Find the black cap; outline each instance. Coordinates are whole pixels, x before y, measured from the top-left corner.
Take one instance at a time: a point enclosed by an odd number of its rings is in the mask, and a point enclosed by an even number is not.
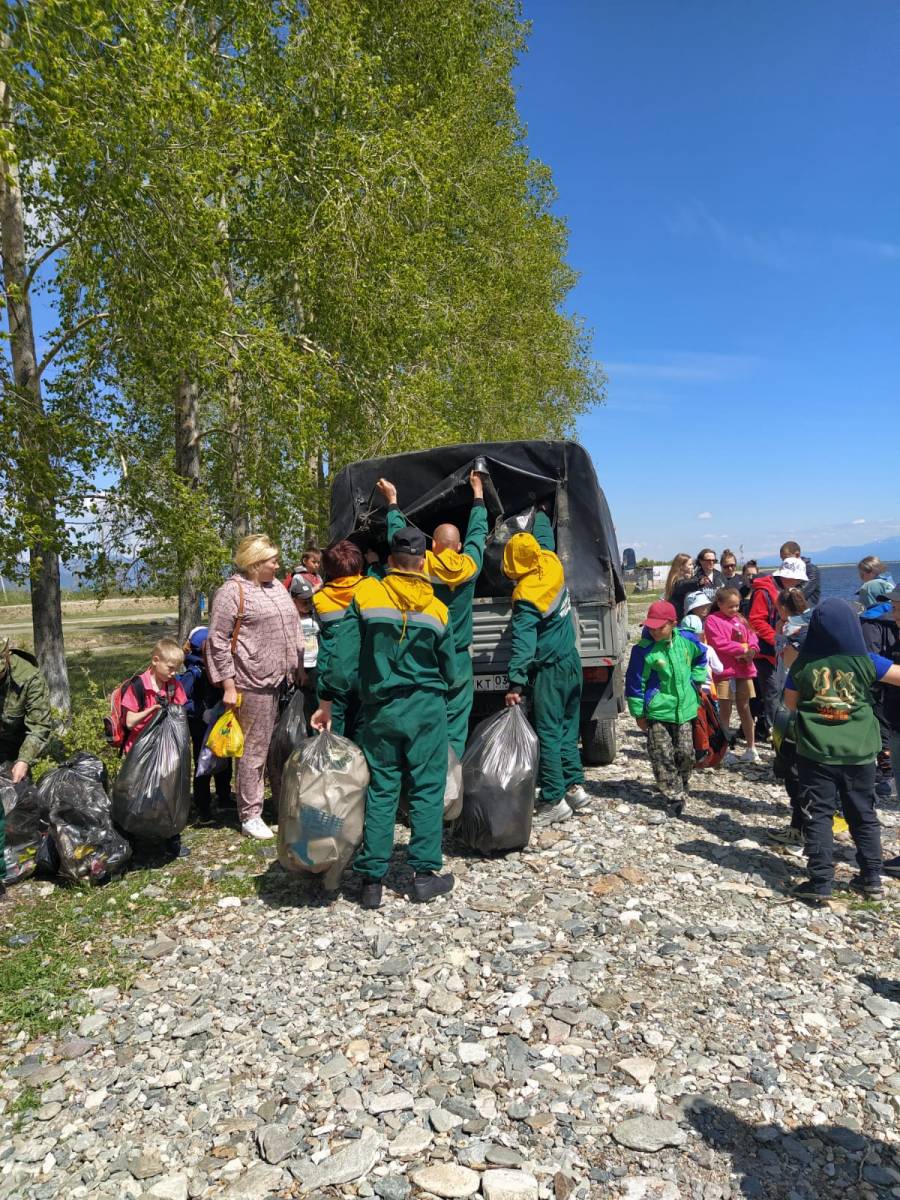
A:
[[[411,526],[406,526],[395,534],[392,539],[390,549],[392,554],[404,554],[422,557],[426,554],[426,537],[420,530]]]
[[[299,575],[296,575],[292,578],[289,591],[292,597],[296,598],[309,599],[314,594],[313,589],[310,583]]]

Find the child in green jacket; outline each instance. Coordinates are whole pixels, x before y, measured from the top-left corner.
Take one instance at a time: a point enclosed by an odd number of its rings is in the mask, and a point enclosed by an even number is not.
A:
[[[663,795],[669,815],[680,816],[683,811],[694,761],[692,723],[698,712],[698,693],[707,677],[706,647],[690,632],[676,628],[677,615],[674,606],[665,600],[650,605],[640,641],[633,647],[626,676],[626,696],[629,710],[648,737],[648,753],[657,786]]]

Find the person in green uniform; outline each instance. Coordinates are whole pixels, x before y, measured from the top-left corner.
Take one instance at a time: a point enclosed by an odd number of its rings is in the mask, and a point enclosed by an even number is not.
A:
[[[411,833],[407,857],[413,872],[413,897],[424,902],[453,889],[453,874],[439,874],[442,864],[443,801],[448,765],[446,694],[455,681],[455,649],[446,606],[437,599],[425,574],[425,536],[415,528],[405,527],[393,534],[387,574],[384,579],[366,578],[359,585],[343,619],[338,622],[327,660],[318,677],[319,707],[310,722],[316,730],[331,727],[333,701],[346,698],[358,680],[361,708],[359,743],[369,766],[370,782],[367,794],[363,842],[353,867],[363,878],[361,901],[363,908],[379,908],[382,898],[382,883],[393,847],[395,819],[402,785],[408,799]]]
[[[482,476],[473,471],[469,477],[473,498],[464,544],[458,527],[443,523],[434,530],[431,549],[426,552],[424,571],[433,586],[435,596],[448,607],[456,659],[456,682],[447,694],[447,721],[449,741],[458,758],[462,758],[468,738],[469,720],[473,702],[473,668],[470,648],[473,636],[473,599],[476,583],[482,568],[489,521],[483,497]],[[399,508],[395,484],[380,478],[376,486],[388,502],[387,527],[388,540],[407,523]]]
[[[322,588],[313,594],[313,604],[319,625],[318,673],[325,669],[333,638],[339,622],[343,619],[363,578],[364,563],[361,550],[348,540],[340,540],[322,552],[321,561],[325,582]],[[352,738],[355,733],[358,714],[358,698],[354,687],[348,700],[334,701],[332,715],[332,729],[338,734]]]
[[[531,688],[535,728],[539,739],[541,802],[534,819],[536,824],[552,824],[566,819],[589,803],[578,746],[582,681],[582,668],[576,645],[570,597],[566,586],[562,564],[554,552],[555,542],[551,524],[545,512],[537,511],[532,534],[519,532],[511,537],[504,550],[503,571],[515,584],[512,598],[510,686],[505,698],[507,706],[519,704],[526,686]]]
[[[35,658],[24,651],[11,649],[7,638],[0,646],[0,762],[11,764],[8,770],[14,784],[25,780],[33,764],[43,753],[51,736],[52,720],[48,687]],[[5,844],[5,819],[3,809],[0,804],[0,897],[3,892],[3,881],[6,873],[4,854]]]

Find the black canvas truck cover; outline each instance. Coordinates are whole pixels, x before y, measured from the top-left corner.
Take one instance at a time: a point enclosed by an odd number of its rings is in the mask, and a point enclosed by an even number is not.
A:
[[[399,506],[409,521],[430,536],[437,525],[446,521],[458,525],[464,534],[472,501],[468,475],[479,457],[485,461],[490,478],[484,486],[490,528],[484,568],[475,594],[483,596],[509,595],[513,585],[502,575],[502,522],[538,506],[544,506],[554,521],[558,552],[574,602],[614,604],[625,599],[620,557],[611,515],[588,453],[572,441],[514,441],[476,444],[460,444],[353,463],[336,474],[332,489],[330,540],[348,537],[364,548],[373,547],[385,554],[386,505],[375,483],[382,476],[397,485]]]

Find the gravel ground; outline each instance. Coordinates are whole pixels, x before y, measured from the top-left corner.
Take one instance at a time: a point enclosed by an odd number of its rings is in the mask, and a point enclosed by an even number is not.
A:
[[[590,812],[535,837],[528,851],[492,861],[473,857],[451,842],[448,860],[458,883],[449,899],[418,907],[406,900],[403,847],[399,847],[382,911],[362,913],[352,879],[333,904],[268,861],[256,879],[255,894],[192,911],[127,949],[142,965],[134,988],[90,991],[91,1013],[56,1038],[12,1037],[0,1104],[0,1198],[191,1197],[463,1197],[480,1193],[487,1200],[587,1197],[808,1200],[900,1197],[900,988],[896,958],[900,885],[889,882],[881,905],[862,905],[846,896],[819,910],[785,899],[785,887],[801,874],[802,862],[766,845],[765,829],[786,820],[787,809],[768,765],[700,773],[684,819],[662,820],[639,733],[623,718],[618,761],[589,773]],[[895,802],[882,809],[888,846],[896,843],[900,816]],[[851,847],[840,843],[839,877],[851,875]]]

